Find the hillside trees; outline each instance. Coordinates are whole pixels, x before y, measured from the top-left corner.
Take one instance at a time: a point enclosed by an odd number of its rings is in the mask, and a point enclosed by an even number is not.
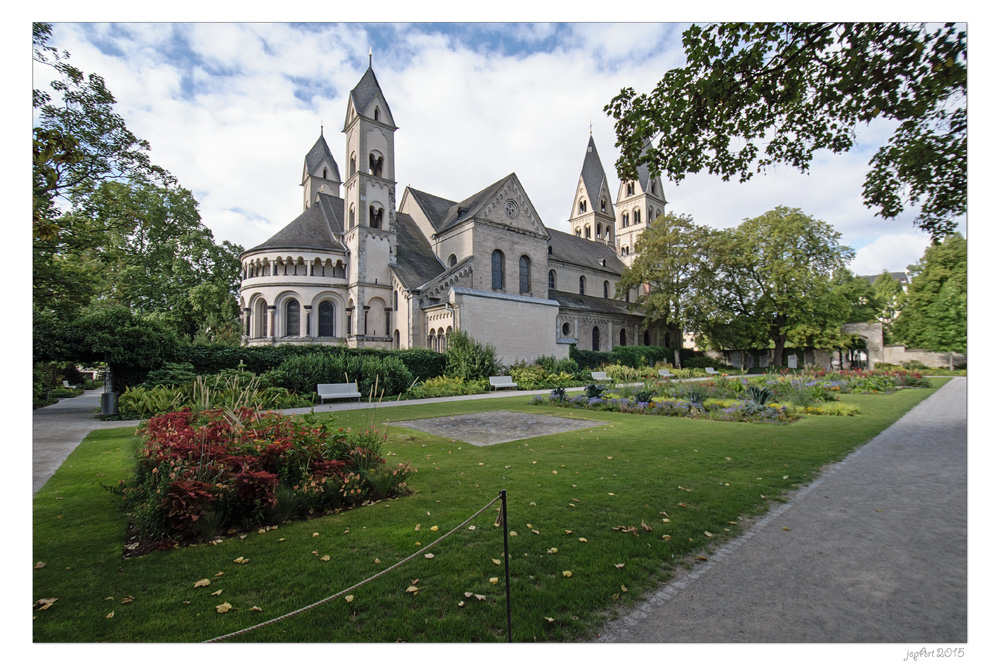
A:
[[[622,153],[616,167],[622,179],[634,179],[640,165],[679,183],[687,174],[705,171],[726,180],[737,175],[741,182],[779,163],[807,171],[817,151],[847,152],[858,143],[857,127],[881,119],[891,122],[895,132],[873,157],[863,187],[863,201],[883,219],[900,217],[907,205],[920,206],[916,224],[938,239],[953,231],[967,207],[967,52],[965,28],[948,23],[934,29],[922,24],[879,23],[729,23],[690,27],[683,35],[687,66],[668,71],[651,93],[637,94],[633,88],[623,89],[604,109],[616,122],[617,145]]]

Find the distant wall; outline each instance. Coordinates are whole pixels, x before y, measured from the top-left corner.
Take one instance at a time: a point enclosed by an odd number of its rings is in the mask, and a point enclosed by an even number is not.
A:
[[[886,345],[883,350],[883,359],[877,361],[892,364],[901,364],[912,361],[917,361],[929,367],[945,368],[949,367],[949,354],[930,351],[923,349],[911,349],[901,345]],[[968,363],[965,355],[956,353],[952,356],[954,364],[958,365]]]

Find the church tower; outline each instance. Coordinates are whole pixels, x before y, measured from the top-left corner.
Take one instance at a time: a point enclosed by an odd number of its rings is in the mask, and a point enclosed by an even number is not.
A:
[[[638,169],[638,179],[624,181],[620,183],[616,207],[618,222],[616,250],[624,263],[630,266],[635,258],[635,244],[644,229],[655,219],[664,213],[666,202],[663,196],[663,189],[659,176],[651,177],[647,165],[641,165]]]
[[[350,254],[349,285],[349,301],[347,306],[348,342],[350,346],[381,346],[391,338],[393,322],[391,279],[388,267],[396,262],[394,145],[395,126],[389,106],[377,81],[370,62],[369,67],[349,96],[343,132],[346,136],[347,179],[344,183],[344,242]]]
[[[339,198],[341,182],[338,166],[323,136],[321,127],[321,134],[318,140],[307,154],[305,158],[301,185],[304,190],[304,209],[310,207],[317,199],[317,194],[322,193]]]
[[[588,144],[569,219],[571,230],[576,236],[605,243],[615,248],[615,218],[608,183],[591,134]]]

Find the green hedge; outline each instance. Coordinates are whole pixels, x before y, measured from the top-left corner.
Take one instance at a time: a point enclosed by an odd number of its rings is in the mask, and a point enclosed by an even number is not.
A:
[[[626,346],[616,346],[610,351],[591,351],[578,349],[575,345],[570,347],[570,358],[576,361],[582,369],[596,369],[606,364],[618,364],[634,368],[649,367],[656,363],[673,363],[674,359],[673,349],[669,347],[640,345]],[[702,355],[690,349],[682,348],[680,352],[682,366],[687,366],[690,361],[699,359]]]
[[[350,354],[345,349],[320,353],[302,354],[288,358],[275,369],[262,376],[262,381],[271,386],[283,387],[295,393],[306,395],[315,392],[317,384],[332,383],[356,382],[360,393],[365,397],[371,394],[375,397],[402,394],[413,384],[414,378],[400,358],[390,355],[380,356],[373,354]]]

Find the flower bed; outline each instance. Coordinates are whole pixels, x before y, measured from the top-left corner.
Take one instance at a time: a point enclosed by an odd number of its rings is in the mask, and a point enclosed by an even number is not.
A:
[[[742,401],[728,403],[718,400],[708,400],[698,403],[683,399],[655,398],[650,401],[638,401],[634,398],[572,397],[544,396],[538,395],[532,399],[532,404],[601,411],[607,411],[634,414],[682,417],[738,422],[758,422],[787,423],[799,418],[796,414],[784,406],[776,404],[763,405]]]
[[[246,529],[319,514],[407,493],[406,477],[416,470],[404,463],[390,469],[379,452],[386,435],[371,427],[358,431],[329,428],[324,424],[246,409],[214,409],[197,414],[187,409],[150,418],[138,431],[145,441],[138,453],[134,478],[113,490],[122,493],[136,539],[176,541],[212,538],[227,528]]]

